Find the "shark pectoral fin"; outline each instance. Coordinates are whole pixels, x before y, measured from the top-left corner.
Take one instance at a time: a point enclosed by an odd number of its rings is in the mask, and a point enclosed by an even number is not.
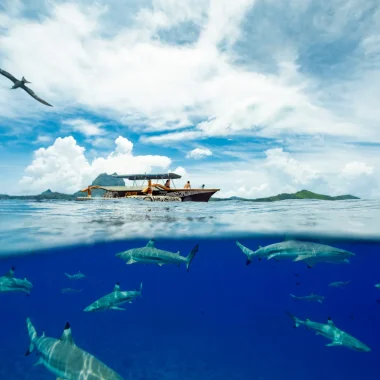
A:
[[[124,311],[127,309],[116,306],[113,306],[109,309],[113,310],[117,310]]]
[[[159,267],[160,266],[164,265],[164,263],[158,263]]]
[[[34,366],[43,365],[44,363],[42,358],[37,359],[39,360],[34,364]]]
[[[326,344],[327,347],[342,346],[342,343],[334,341],[332,343]]]
[[[137,262],[137,261],[131,258],[132,259],[130,259],[125,263],[128,264],[132,264]]]
[[[267,258],[268,260],[273,258],[277,256],[277,254],[270,254],[272,255],[268,255]]]
[[[312,255],[299,255],[293,260],[294,262],[304,260],[312,257]]]

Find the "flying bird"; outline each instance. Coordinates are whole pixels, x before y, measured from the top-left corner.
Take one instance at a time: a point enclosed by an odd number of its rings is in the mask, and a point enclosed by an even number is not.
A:
[[[1,69],[0,70],[0,74],[6,77],[11,80],[14,84],[11,88],[12,89],[22,88],[25,91],[31,96],[41,103],[48,106],[53,107],[53,106],[37,96],[32,90],[25,85],[27,83],[32,83],[28,81],[23,77],[20,81],[19,81],[9,73]]]

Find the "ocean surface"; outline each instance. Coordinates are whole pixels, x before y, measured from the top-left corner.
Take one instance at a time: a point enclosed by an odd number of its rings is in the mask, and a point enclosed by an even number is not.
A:
[[[136,201],[46,202],[0,201],[0,277],[15,266],[15,277],[27,279],[34,284],[29,296],[24,293],[0,293],[1,311],[0,379],[56,379],[43,365],[34,366],[38,359],[35,352],[25,357],[29,344],[25,318],[30,318],[38,333],[57,338],[61,336],[66,322],[70,323],[75,344],[95,356],[126,379],[137,380],[214,380],[218,379],[239,380],[333,380],[380,379],[380,290],[373,285],[380,283],[380,201],[287,201],[271,203],[256,203],[235,201],[200,203],[147,203]],[[355,253],[348,264],[317,263],[312,269],[302,262],[266,260],[254,260],[246,266],[246,257],[236,245],[236,240],[252,250],[293,237],[334,246]],[[186,273],[185,265],[127,264],[114,254],[130,249],[145,246],[153,237],[157,248],[187,255],[199,243],[199,250]],[[293,322],[286,311],[300,318],[325,323],[330,317],[338,327],[372,348],[370,352],[357,352],[344,347],[325,347],[331,341],[302,326],[293,329]],[[113,310],[87,314],[82,310],[97,299],[112,291],[118,281],[122,290],[136,290],[143,282],[142,297],[122,306],[126,311]],[[312,292],[326,297],[323,303],[296,301],[289,295],[305,296]],[[335,281],[350,281],[345,288],[334,288],[327,285]],[[71,281],[64,273],[74,274],[79,271],[87,277]],[[76,289],[80,292],[60,293],[64,288]]]

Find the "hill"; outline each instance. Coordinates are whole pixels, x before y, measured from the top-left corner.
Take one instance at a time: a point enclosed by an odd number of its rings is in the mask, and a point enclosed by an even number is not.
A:
[[[112,175],[116,175],[118,173],[114,173],[111,175],[105,174],[107,173],[101,173],[91,184],[91,186],[101,185],[104,186],[125,186],[125,182],[122,178],[118,178],[112,177]],[[91,196],[94,197],[101,197],[105,194],[105,190],[99,189],[95,189],[91,191]],[[80,191],[77,192],[73,194],[74,198],[80,196],[86,196],[86,193],[84,193]]]
[[[341,200],[360,199],[360,198],[349,194],[345,195],[335,196],[331,196],[320,194],[314,193],[310,191],[306,190],[302,190],[295,193],[282,193],[275,196],[268,197],[262,198],[250,199],[238,197],[222,198],[211,198],[210,201],[216,201],[235,200],[255,202],[271,202],[285,200],[310,199],[323,200],[327,200],[332,201]]]

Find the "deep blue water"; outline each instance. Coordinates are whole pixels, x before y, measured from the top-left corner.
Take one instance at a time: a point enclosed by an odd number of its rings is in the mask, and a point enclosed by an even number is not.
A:
[[[192,238],[171,240],[156,240],[156,247],[186,254],[199,242],[199,251],[187,273],[184,267],[134,264],[129,266],[114,256],[117,252],[145,245],[148,239],[111,242],[91,245],[53,249],[32,255],[5,257],[0,261],[1,274],[5,273],[13,264],[16,268],[16,277],[27,278],[35,285],[29,297],[22,293],[1,294],[1,312],[0,379],[55,379],[43,366],[33,366],[37,359],[35,355],[23,356],[29,344],[25,320],[29,316],[40,335],[44,329],[48,336],[59,338],[66,322],[70,322],[75,343],[100,359],[126,379],[140,380],[151,379],[245,379],[256,380],[279,379],[305,380],[354,379],[378,380],[380,371],[380,304],[376,302],[380,297],[380,290],[373,285],[380,282],[380,268],[379,243],[360,240],[342,241],[318,240],[356,253],[350,264],[318,264],[311,269],[301,262],[253,261],[250,266],[245,266],[245,257],[235,244],[236,240],[252,249],[283,240],[277,236],[271,239],[266,236],[249,238],[245,235],[242,239],[209,239]],[[337,326],[370,346],[372,351],[368,353],[356,352],[343,347],[326,347],[328,340],[301,327],[295,330],[286,310],[302,319],[306,318],[325,323],[330,316]],[[143,281],[143,297],[126,306],[127,310],[96,313],[83,313],[83,308],[112,290],[118,280],[122,289],[135,290]],[[326,297],[324,304],[295,301],[288,294],[305,295],[314,292]],[[63,272],[75,273],[79,270],[87,276],[84,280],[69,281]],[[327,287],[331,281],[352,281],[344,290]],[[84,288],[81,293],[60,294],[60,290],[66,287]]]

